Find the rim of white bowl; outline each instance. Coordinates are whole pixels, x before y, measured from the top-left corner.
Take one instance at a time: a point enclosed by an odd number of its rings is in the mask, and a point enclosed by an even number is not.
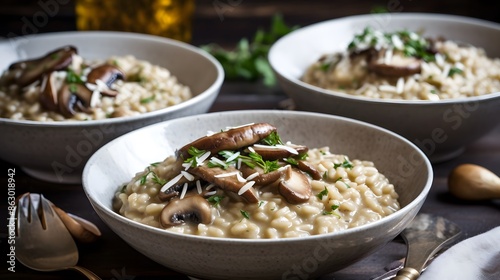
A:
[[[101,151],[119,141],[129,134],[138,134],[147,129],[152,129],[163,126],[167,123],[190,119],[197,120],[201,115],[188,116],[152,124],[125,134],[114,139],[100,148],[90,157],[85,166],[82,175],[82,184],[84,191],[92,206],[98,208],[110,217],[117,220],[121,223],[127,224],[155,233],[175,236],[175,238],[209,240],[212,242],[227,243],[289,243],[298,242],[304,239],[322,239],[332,235],[339,236],[348,235],[359,231],[363,231],[375,227],[380,223],[386,219],[391,219],[402,218],[399,216],[405,216],[419,203],[423,204],[432,186],[434,173],[431,163],[425,154],[413,143],[400,135],[382,127],[365,122],[345,117],[321,113],[301,111],[285,111],[263,109],[259,110],[228,111],[208,113],[204,115],[219,115],[226,117],[233,115],[270,113],[268,114],[296,115],[320,118],[334,119],[352,123],[368,127],[372,129],[378,130],[389,135],[410,146],[417,154],[421,156],[428,171],[428,176],[422,191],[409,203],[396,212],[377,221],[356,227],[343,230],[336,232],[299,237],[294,237],[274,239],[255,239],[233,238],[225,238],[195,235],[173,232],[163,229],[143,224],[125,217],[117,213],[90,195],[88,189],[88,179],[90,166],[96,159]]]
[[[70,120],[46,122],[29,120],[16,120],[5,118],[0,118],[0,123],[24,126],[51,127],[80,126],[84,127],[91,126],[124,123],[131,121],[138,121],[153,118],[158,115],[161,115],[166,113],[179,111],[210,97],[216,91],[221,87],[224,80],[225,74],[222,66],[218,60],[208,53],[197,47],[183,42],[168,38],[147,34],[117,31],[64,31],[60,32],[45,33],[25,36],[25,38],[43,38],[71,36],[83,37],[91,35],[97,37],[108,37],[139,39],[146,41],[164,43],[189,50],[206,59],[215,67],[217,74],[216,78],[209,87],[195,96],[183,102],[161,109],[132,116],[126,117],[110,118],[98,120]],[[10,44],[8,39],[0,41],[0,44]]]
[[[296,36],[301,33],[318,27],[319,26],[331,24],[334,22],[361,20],[373,17],[373,14],[364,14],[360,15],[348,16],[319,22],[303,27],[289,33],[278,40],[271,46],[268,57],[270,65],[273,69],[275,74],[294,84],[310,91],[314,91],[322,94],[334,96],[339,98],[357,101],[363,103],[373,103],[396,104],[403,106],[413,106],[417,105],[426,106],[439,106],[445,104],[455,104],[467,102],[475,102],[498,98],[500,98],[500,92],[494,92],[478,96],[447,99],[437,101],[415,100],[382,99],[351,95],[346,93],[325,89],[308,84],[293,76],[287,73],[283,73],[277,70],[276,64],[274,58],[282,47],[290,37]],[[469,24],[497,30],[500,35],[500,23],[470,17],[455,15],[435,13],[392,13],[391,17],[398,19],[431,20],[446,22],[466,23]]]

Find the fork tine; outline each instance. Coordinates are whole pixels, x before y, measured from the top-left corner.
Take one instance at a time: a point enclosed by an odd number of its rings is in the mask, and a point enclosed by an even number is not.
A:
[[[57,217],[59,219],[52,206],[52,203],[41,194],[40,195],[40,208],[42,209],[41,214],[42,212],[42,225],[43,223],[45,230],[47,227],[47,222],[49,219],[53,219]]]
[[[35,209],[34,200],[33,202],[34,196],[37,194],[29,194],[28,197],[28,214],[29,222],[34,223],[40,223],[40,221],[38,209]]]
[[[27,195],[29,195],[29,193],[25,193],[19,197],[16,207],[16,236],[20,236],[20,232],[21,224],[24,224],[26,220],[27,222],[27,217],[25,211],[25,204],[24,199],[25,200]]]
[[[20,212],[24,216],[22,220],[18,220],[18,232],[20,236],[28,227],[26,226],[21,226],[21,223],[25,224],[29,224],[29,230],[43,230],[41,222],[39,217],[39,213],[35,207],[33,201],[35,198],[36,194],[27,193],[19,200],[18,204]]]

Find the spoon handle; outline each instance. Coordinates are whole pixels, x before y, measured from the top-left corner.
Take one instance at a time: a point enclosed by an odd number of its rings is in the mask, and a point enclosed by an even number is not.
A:
[[[409,267],[405,267],[398,271],[398,272],[395,278],[392,279],[395,280],[415,280],[420,276],[420,272],[417,270],[413,268]]]
[[[83,267],[78,266],[74,266],[70,268],[80,272],[81,273],[85,276],[90,280],[102,280],[101,278],[91,271]]]

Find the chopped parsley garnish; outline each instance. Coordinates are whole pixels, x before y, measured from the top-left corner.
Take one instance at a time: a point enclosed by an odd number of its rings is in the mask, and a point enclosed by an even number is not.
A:
[[[354,167],[353,166],[351,162],[347,160],[347,159],[346,157],[342,163],[334,164],[334,167],[335,169],[339,167],[348,168],[350,169]]]
[[[328,211],[324,210],[322,214],[325,215],[334,215],[338,217],[339,218],[341,218],[340,215],[339,215],[333,212],[340,207],[338,206],[340,205],[332,205],[331,207],[331,211]]]
[[[240,212],[244,218],[249,219],[250,219],[250,215],[247,211],[243,210],[240,210]]]
[[[207,163],[207,165],[208,167],[213,168],[218,167],[223,169],[227,169],[229,166],[229,164],[225,162],[219,160],[219,161],[213,158]]]
[[[264,203],[264,201],[259,201],[258,206],[259,207],[261,207]]]
[[[339,181],[343,183],[344,183],[344,185],[348,188],[350,188],[350,185],[347,183],[343,181],[342,182],[342,177],[337,178],[334,182],[338,182]]]
[[[278,133],[274,131],[275,132],[273,132],[262,140],[263,143],[268,145],[271,146],[275,146],[279,144],[283,145],[283,143]]]
[[[163,185],[167,183],[167,181],[166,180],[159,177],[158,176],[155,172],[150,169],[150,167],[148,167],[148,172],[142,176],[140,178],[140,184],[143,185],[145,184],[150,173],[151,175],[152,173],[152,181],[160,185]]]
[[[327,62],[325,62],[319,65],[319,69],[324,72],[327,72],[330,68],[331,64]]]
[[[389,32],[385,33],[371,28],[372,27],[366,27],[360,34],[356,34],[348,46],[348,51],[361,51],[372,47],[378,49],[384,48],[391,49],[395,49],[401,51],[406,56],[421,58],[425,61],[435,61],[435,54],[430,49],[430,43],[423,37],[417,33],[406,30],[398,31],[390,33]]]
[[[69,85],[69,89],[71,93],[75,93],[77,92],[77,88],[76,84],[72,83]]]
[[[142,104],[146,104],[151,102],[155,100],[156,96],[157,95],[152,95],[152,96],[145,98],[141,99],[140,102]]]
[[[321,201],[323,197],[328,195],[328,190],[325,185],[324,190],[322,190],[319,194],[318,192],[317,196]]]
[[[217,207],[221,202],[224,197],[225,196],[217,195],[213,195],[208,198],[207,197],[207,201],[213,205],[215,207]]]
[[[257,153],[253,152],[249,153],[249,158],[256,164],[264,170],[264,173],[268,173],[276,170],[280,168],[278,161],[279,160],[271,161],[268,160],[264,161],[262,157],[262,156]],[[247,164],[249,164],[245,161],[242,161]]]
[[[264,173],[268,173],[276,170],[280,168],[278,160],[272,161],[264,160],[260,154],[253,152],[250,153],[246,156],[241,154],[234,156],[236,152],[230,151],[225,150],[218,153],[225,159],[234,158],[233,161],[240,160],[251,168],[255,168],[257,166],[261,167],[264,171]]]
[[[196,167],[198,164],[198,158],[204,154],[206,153],[206,151],[197,149],[196,147],[192,146],[188,149],[188,154],[192,156],[184,161],[186,163],[190,163],[192,167]]]
[[[448,77],[451,77],[456,74],[461,74],[463,73],[463,69],[462,71],[461,69],[456,67],[452,67],[449,71],[448,73]]]
[[[168,182],[166,180],[159,177],[158,176],[155,172],[151,171],[153,176],[152,181],[160,185],[164,185]]]
[[[297,166],[298,164],[297,160],[295,158],[289,157],[290,158],[285,158],[284,161],[292,165]]]
[[[70,84],[82,84],[84,83],[81,77],[72,70],[70,68],[67,72],[66,78],[66,82]]]

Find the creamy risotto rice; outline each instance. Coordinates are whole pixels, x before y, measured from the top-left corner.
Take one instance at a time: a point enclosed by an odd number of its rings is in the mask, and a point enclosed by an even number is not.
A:
[[[0,117],[18,120],[53,121],[80,120],[96,120],[126,116],[130,116],[157,110],[178,104],[191,98],[192,94],[188,87],[181,84],[169,70],[146,61],[138,59],[131,55],[123,56],[114,56],[102,61],[90,61],[78,55],[75,50],[64,64],[50,73],[52,78],[52,89],[48,80],[49,72],[39,73],[40,77],[31,83],[20,86],[15,84],[20,80],[9,79],[9,75],[18,77],[26,74],[31,66],[27,66],[19,73],[15,73],[18,69],[12,66],[10,70],[6,70],[0,83]],[[99,78],[94,81],[88,81],[93,69],[98,69],[103,71],[95,71]],[[60,49],[49,55],[54,58],[62,56]],[[65,89],[69,92],[67,96],[62,93]],[[18,66],[24,63],[18,62]]]
[[[209,161],[216,163],[222,161],[227,164],[227,173],[214,176],[237,179],[241,181],[239,190],[234,191],[203,181],[191,163],[184,162],[185,170],[178,172],[178,157],[170,156],[162,162],[149,165],[145,170],[136,174],[131,181],[123,186],[117,191],[114,203],[114,210],[126,217],[141,223],[175,232],[203,236],[241,238],[283,238],[315,235],[344,230],[376,221],[399,210],[398,195],[389,180],[379,172],[373,162],[355,159],[351,160],[345,155],[331,153],[329,147],[313,148],[304,153],[292,154],[286,162],[281,159],[277,161],[281,170],[296,169],[306,178],[310,193],[298,200],[284,190],[275,182],[262,187],[252,171],[246,174],[241,166],[235,173],[233,168],[243,164],[234,156],[237,152],[244,161],[244,151],[260,148],[267,145],[259,142],[236,150],[222,158],[212,152],[208,157],[204,151],[198,153],[197,166]],[[181,183],[176,197],[168,201],[161,198],[161,193],[170,186],[180,176],[192,181],[193,188],[188,188],[187,183]],[[202,210],[188,202],[189,198],[202,196],[208,204],[206,223],[200,222],[203,218],[191,216]],[[165,226],[164,212],[175,212],[179,213],[184,212],[183,221]],[[243,192],[249,186],[255,190],[256,200],[249,199]],[[297,145],[288,142],[278,147],[283,150],[298,149]],[[298,160],[300,154],[300,160],[309,164],[307,168],[297,168],[292,159]],[[181,207],[177,204],[175,211],[165,210],[174,201],[185,204]],[[291,187],[298,193],[303,191],[298,185],[303,184],[296,180]],[[222,171],[216,164],[209,167]],[[197,141],[185,147],[197,146]],[[282,175],[277,181],[284,180]]]
[[[356,35],[345,52],[324,55],[316,62],[307,69],[302,78],[304,82],[326,89],[347,93],[353,95],[374,98],[408,100],[425,100],[436,101],[445,99],[477,96],[500,91],[500,58],[488,58],[484,50],[480,48],[443,39],[427,39],[414,32],[406,31],[387,33],[367,28],[362,33]]]

